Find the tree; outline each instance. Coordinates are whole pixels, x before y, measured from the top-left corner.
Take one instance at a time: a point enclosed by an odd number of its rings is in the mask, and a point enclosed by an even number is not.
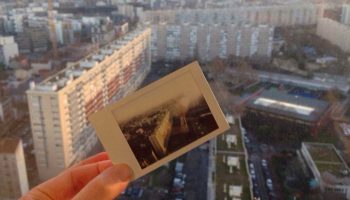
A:
[[[226,66],[224,62],[221,58],[217,57],[215,58],[210,62],[209,67],[210,72],[214,75],[212,76],[218,77],[223,74],[226,68]]]
[[[339,102],[340,98],[341,100],[341,95],[339,91],[335,88],[334,88],[327,90],[325,96],[325,98],[328,102],[333,103]]]

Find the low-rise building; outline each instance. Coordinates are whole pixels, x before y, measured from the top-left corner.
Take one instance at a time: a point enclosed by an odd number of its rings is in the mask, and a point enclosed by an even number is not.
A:
[[[329,119],[330,108],[330,104],[324,100],[313,99],[288,93],[284,91],[273,90],[263,91],[261,94],[249,99],[246,104],[247,112],[246,117],[256,121],[262,125],[268,121],[274,120],[274,123],[277,123],[277,121],[281,124],[289,124],[288,127],[293,126],[298,127],[312,131],[313,134],[317,134],[317,130]]]
[[[321,190],[324,194],[331,195],[335,193],[340,194],[346,199],[350,199],[350,170],[343,158],[339,153],[337,149],[332,144],[318,143],[309,143],[303,142],[301,150],[302,155],[306,162],[306,163],[311,170],[316,180],[319,185]]]
[[[242,131],[243,129],[240,122],[240,117],[234,117],[230,130],[211,141],[209,151],[209,163],[207,199],[236,199],[234,200],[243,199],[252,199],[251,196],[249,175],[245,172],[247,169],[247,161],[246,152],[242,138]]]

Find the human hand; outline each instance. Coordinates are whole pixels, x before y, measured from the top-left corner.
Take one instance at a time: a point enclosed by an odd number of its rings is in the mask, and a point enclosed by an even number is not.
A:
[[[57,176],[39,185],[34,188],[21,198],[21,200],[59,200],[70,199],[79,200],[113,199],[119,195],[123,191],[124,191],[132,177],[132,171],[127,165],[123,164],[113,166],[112,162],[109,159],[108,155],[104,152],[91,157],[70,168],[67,169]]]

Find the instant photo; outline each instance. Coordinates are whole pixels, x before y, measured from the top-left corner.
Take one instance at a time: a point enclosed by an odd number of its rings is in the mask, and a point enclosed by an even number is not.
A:
[[[149,172],[205,142],[228,129],[228,125],[217,102],[210,89],[198,64],[195,62],[179,70],[144,88],[116,103],[106,107],[105,109],[91,116],[90,120],[95,127],[99,137],[114,163],[125,163],[129,165],[133,168],[136,178]]]

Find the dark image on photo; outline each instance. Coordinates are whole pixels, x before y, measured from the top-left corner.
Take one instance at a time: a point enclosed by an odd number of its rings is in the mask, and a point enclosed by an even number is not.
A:
[[[136,158],[142,169],[143,169],[157,161],[204,136],[218,129],[218,126],[214,117],[207,103],[202,95],[197,95],[189,94],[178,97],[148,111],[138,115],[125,122],[120,124],[121,129]]]

